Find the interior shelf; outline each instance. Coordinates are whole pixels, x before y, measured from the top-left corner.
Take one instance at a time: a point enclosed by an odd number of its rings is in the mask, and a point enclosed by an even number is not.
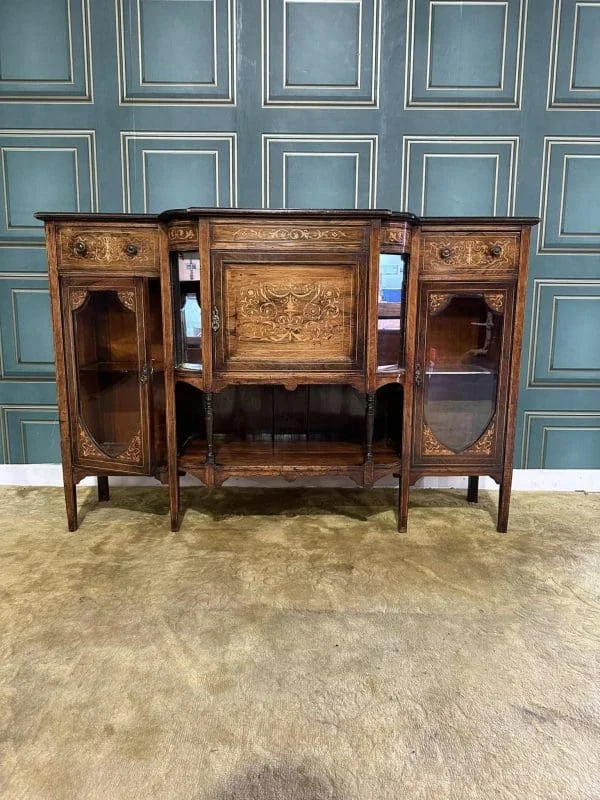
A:
[[[361,444],[349,442],[301,441],[254,441],[216,441],[214,446],[215,466],[229,469],[246,468],[269,471],[285,468],[306,472],[328,469],[361,467],[365,462],[364,448]],[[186,445],[178,460],[179,466],[183,469],[206,465],[207,442],[196,438]],[[373,447],[373,461],[376,466],[395,466],[399,461],[399,455],[391,446],[383,442],[374,442]]]

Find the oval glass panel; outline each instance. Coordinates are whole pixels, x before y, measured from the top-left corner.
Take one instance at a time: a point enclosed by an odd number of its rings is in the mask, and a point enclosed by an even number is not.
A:
[[[502,340],[503,317],[489,308],[482,295],[462,295],[430,293],[425,353],[424,410],[425,422],[442,445],[456,453],[463,451],[475,443],[486,430],[495,413]]]
[[[121,291],[89,290],[81,306],[73,311],[73,320],[79,392],[79,415],[88,432],[100,450],[110,458],[117,458],[125,452],[134,438],[141,430],[140,378],[134,290]]]

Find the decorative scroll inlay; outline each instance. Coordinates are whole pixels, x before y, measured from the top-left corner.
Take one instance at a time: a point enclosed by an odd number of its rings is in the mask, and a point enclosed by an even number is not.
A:
[[[499,292],[497,293],[484,293],[484,298],[486,303],[491,310],[497,313],[504,313],[505,293],[503,292]]]
[[[482,436],[471,446],[464,452],[480,455],[491,455],[493,451],[493,447],[495,436],[495,421],[492,422]]]
[[[297,342],[313,342],[326,341],[338,333],[343,324],[343,299],[341,290],[333,285],[325,286],[319,283],[307,283],[303,284],[263,284],[240,290],[238,304],[238,321],[237,336],[243,340],[260,340],[274,343]]]
[[[63,227],[60,231],[60,258],[63,265],[83,266],[90,263],[97,263],[109,266],[126,266],[131,264],[138,265],[142,263],[151,265],[155,262],[156,250],[156,236],[154,230],[131,230],[125,231],[121,229],[112,231],[84,230],[80,228]],[[135,252],[130,253],[125,249],[129,246],[135,246]]]
[[[467,454],[486,456],[492,455],[493,451],[496,431],[495,426],[495,419],[491,423],[483,434],[474,444],[462,451],[456,452],[445,447],[437,438],[429,426],[425,422],[423,426],[422,455],[429,456]]]
[[[439,313],[446,308],[452,299],[453,295],[449,293],[429,293],[428,299],[429,313],[432,315]]]
[[[450,236],[437,238],[425,235],[423,245],[424,270],[436,272],[447,267],[471,267],[506,270],[515,268],[517,261],[517,236],[507,237],[480,237],[462,235],[454,237]],[[446,258],[441,256],[442,252],[450,251]]]
[[[429,426],[425,422],[423,427],[422,450],[423,455],[456,455],[453,451],[447,448],[440,443]]]
[[[135,291],[118,291],[117,294],[121,304],[129,310],[135,313],[135,308],[136,304],[135,299]]]
[[[366,226],[354,225],[282,225],[268,224],[258,225],[246,224],[216,223],[211,226],[211,237],[214,244],[244,242],[311,242],[316,244],[323,243],[338,242],[342,244],[361,245],[365,237]]]
[[[70,302],[72,310],[75,310],[81,307],[85,301],[87,297],[88,293],[87,289],[72,289],[70,295]]]
[[[80,422],[78,428],[79,453],[82,457],[105,461],[107,460],[118,461],[123,461],[131,463],[140,463],[142,460],[142,448],[141,431],[138,431],[133,437],[125,451],[118,456],[112,457],[98,447]]]
[[[382,244],[391,244],[408,246],[410,242],[410,231],[407,225],[403,225],[401,226],[384,226],[382,229],[382,236],[381,240]]]
[[[78,427],[79,453],[85,458],[94,458],[104,460],[106,460],[107,456],[94,442],[88,434],[84,427],[79,422]]]
[[[173,244],[180,243],[188,243],[192,244],[197,242],[198,238],[198,230],[197,226],[191,223],[179,223],[168,228],[168,236],[169,242]]]
[[[117,458],[121,460],[134,463],[138,463],[142,461],[142,448],[141,431],[138,431],[131,440],[126,450]]]

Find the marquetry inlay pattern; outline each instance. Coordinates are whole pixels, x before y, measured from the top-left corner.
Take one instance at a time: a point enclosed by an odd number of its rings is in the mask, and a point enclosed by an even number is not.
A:
[[[217,244],[225,242],[249,242],[308,243],[325,244],[336,243],[356,245],[362,244],[365,235],[363,226],[325,226],[309,225],[303,226],[289,225],[246,225],[216,224],[211,229],[213,242]]]
[[[279,284],[260,284],[242,289],[239,296],[238,307],[238,322],[237,335],[240,340],[257,340],[274,343],[303,342],[324,342],[340,332],[343,325],[343,291],[335,286],[318,283],[290,284]]]
[[[84,303],[88,295],[88,291],[85,289],[72,289],[70,293],[70,304],[72,310],[76,310],[80,308]]]
[[[492,421],[488,428],[480,438],[470,447],[464,452],[479,455],[491,455],[493,451],[494,447],[496,428],[495,421]]]
[[[423,272],[428,273],[446,272],[449,268],[474,268],[492,272],[497,271],[511,271],[516,269],[518,258],[518,236],[483,236],[449,235],[445,236],[425,235],[423,238],[422,255]]]
[[[505,292],[487,292],[483,294],[486,303],[491,310],[499,314],[504,312],[505,308]]]
[[[191,247],[197,246],[198,242],[198,226],[195,224],[190,222],[188,223],[179,223],[168,226],[168,234],[169,244],[173,246],[184,245]]]
[[[400,225],[395,225],[391,224],[382,226],[381,239],[381,245],[389,245],[402,246],[405,252],[409,252],[411,235],[409,228],[406,224]]]
[[[422,451],[423,455],[431,456],[446,455],[455,455],[455,453],[440,443],[429,426],[425,423],[423,426],[422,439]]]
[[[135,312],[136,305],[135,292],[133,291],[127,291],[118,291],[117,294],[120,301],[122,305],[130,311]]]
[[[433,315],[437,314],[444,310],[449,304],[453,297],[452,293],[430,293],[428,297],[428,303],[429,313]]]
[[[469,454],[480,456],[490,456],[494,451],[496,431],[495,418],[479,439],[471,446],[460,452],[461,455]],[[430,427],[425,422],[423,426],[422,443],[422,454],[426,456],[456,456],[458,453],[444,446],[437,438]]]
[[[119,460],[135,463],[140,463],[142,460],[142,443],[141,432],[139,429],[130,442],[126,450],[119,456],[118,455]]]
[[[107,459],[107,454],[102,451],[94,442],[80,422],[78,425],[78,450],[80,455],[85,458],[89,458],[105,460]]]
[[[100,231],[66,226],[60,229],[59,238],[60,265],[84,268],[96,265],[108,268],[154,266],[157,258],[156,233],[151,230],[128,230]]]
[[[121,461],[138,464],[142,462],[142,443],[141,430],[138,430],[131,440],[126,449],[120,454],[116,456],[110,456],[105,452],[95,443],[81,423],[78,423],[78,452],[81,457],[85,458],[105,461],[109,460],[114,461]]]

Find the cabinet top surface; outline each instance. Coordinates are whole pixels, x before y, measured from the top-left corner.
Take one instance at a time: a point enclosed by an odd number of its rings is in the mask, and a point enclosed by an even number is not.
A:
[[[540,219],[536,217],[489,217],[484,216],[462,217],[418,217],[410,213],[383,209],[273,209],[192,207],[187,209],[171,209],[158,214],[86,213],[39,211],[34,216],[38,219],[51,222],[67,222],[128,223],[149,224],[205,217],[227,219],[225,218],[291,219],[352,219],[361,220],[378,219],[388,222],[403,222],[413,225],[426,224],[442,225],[446,224],[461,225],[536,225]]]

